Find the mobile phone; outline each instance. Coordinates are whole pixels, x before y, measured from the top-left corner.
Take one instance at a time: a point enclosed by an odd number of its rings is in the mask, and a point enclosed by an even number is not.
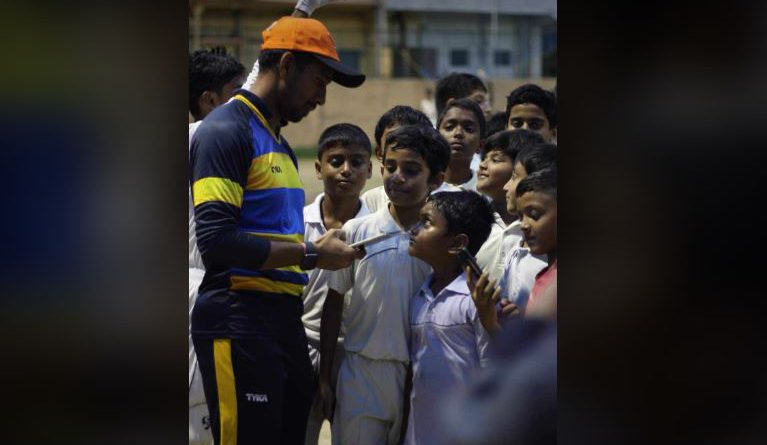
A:
[[[459,251],[459,258],[464,265],[469,265],[470,269],[475,275],[478,280],[481,275],[483,271],[478,264],[475,257],[464,247]]]
[[[354,243],[349,245],[349,247],[354,248],[365,246],[378,242],[398,234],[401,232],[391,232],[389,233],[383,233]]]

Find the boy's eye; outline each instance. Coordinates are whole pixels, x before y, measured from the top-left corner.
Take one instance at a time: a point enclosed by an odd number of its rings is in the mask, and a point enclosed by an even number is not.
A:
[[[364,160],[359,158],[353,158],[351,162],[351,164],[354,168],[358,168],[363,166],[364,164]]]
[[[543,126],[543,122],[540,120],[536,119],[529,121],[529,127],[534,130],[538,130],[542,128]]]
[[[394,173],[396,170],[396,165],[392,164],[387,164],[386,163],[385,168],[388,173]]]
[[[330,165],[336,168],[340,167],[343,163],[343,158],[338,157],[334,157],[329,160]]]
[[[520,119],[512,119],[511,123],[512,127],[517,128],[521,128],[523,124],[522,120]]]

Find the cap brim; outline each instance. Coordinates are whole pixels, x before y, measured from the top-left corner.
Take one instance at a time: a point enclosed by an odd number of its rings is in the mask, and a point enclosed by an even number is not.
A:
[[[358,87],[363,84],[367,76],[333,59],[317,54],[311,54],[321,62],[333,70],[334,74],[332,80],[337,83],[345,87],[354,88]]]

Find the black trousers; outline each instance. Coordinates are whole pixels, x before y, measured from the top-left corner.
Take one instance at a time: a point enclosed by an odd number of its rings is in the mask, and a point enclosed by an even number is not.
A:
[[[304,444],[307,421],[316,385],[308,353],[306,336],[300,319],[302,312],[301,302],[287,301],[283,304],[269,299],[263,310],[269,310],[269,326],[262,327],[264,332],[248,338],[204,338],[193,335],[193,340],[198,359],[211,421],[211,430],[216,445],[269,445],[273,444],[300,445]]]

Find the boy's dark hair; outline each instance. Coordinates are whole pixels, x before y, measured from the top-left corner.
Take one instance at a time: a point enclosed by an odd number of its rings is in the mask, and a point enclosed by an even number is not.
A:
[[[517,198],[523,195],[524,193],[533,191],[547,194],[551,196],[556,200],[557,198],[557,172],[556,168],[546,168],[529,175],[519,182],[515,191]]]
[[[282,56],[288,50],[265,50],[260,53],[258,59],[259,67],[259,71],[266,71],[275,68],[278,64]],[[294,54],[298,66],[302,67],[312,59],[316,60],[311,54],[299,51],[289,51]]]
[[[432,123],[424,113],[409,106],[402,105],[398,105],[385,112],[379,119],[374,130],[375,143],[382,146],[384,141],[380,141],[384,131],[391,126],[396,124],[402,126],[423,124],[432,127]]]
[[[480,78],[474,75],[466,73],[452,73],[440,79],[439,79],[436,86],[435,101],[436,110],[438,115],[442,114],[447,102],[450,98],[459,99],[467,97],[473,92],[477,90],[481,90],[487,93],[487,88]]]
[[[557,168],[557,146],[549,143],[539,143],[522,149],[517,156],[515,162],[521,163],[528,175],[544,169]]]
[[[346,123],[338,123],[330,126],[324,130],[320,136],[318,144],[318,151],[317,156],[320,161],[323,153],[330,147],[340,145],[344,147],[352,145],[358,145],[364,148],[371,155],[371,145],[369,139],[362,129],[354,124]]]
[[[488,138],[495,134],[505,130],[508,122],[508,118],[505,112],[496,112],[487,120],[486,131],[486,138]]]
[[[487,139],[483,147],[481,155],[483,160],[490,151],[501,151],[509,157],[513,163],[522,149],[538,144],[544,143],[544,139],[539,133],[523,129],[516,130],[506,130],[495,134]]]
[[[189,73],[189,109],[196,120],[200,113],[198,102],[201,95],[206,91],[214,91],[221,95],[224,86],[236,77],[246,75],[245,68],[236,58],[226,53],[224,48],[199,49],[190,54]]]
[[[448,111],[453,108],[461,108],[472,112],[475,116],[480,128],[480,139],[484,139],[486,130],[486,123],[484,115],[479,105],[471,99],[463,98],[450,102],[439,115],[437,123],[437,128],[438,130]]]
[[[449,235],[467,234],[469,240],[467,248],[474,256],[490,235],[493,218],[493,211],[489,202],[478,193],[471,191],[458,191],[456,192],[439,192],[429,196],[427,202],[431,202],[435,208],[442,213],[446,220]]]
[[[557,128],[556,101],[554,93],[544,90],[540,86],[533,84],[525,84],[513,90],[507,97],[506,115],[508,120],[512,107],[516,105],[528,103],[536,105],[543,111],[549,122],[550,128]]]
[[[430,178],[432,178],[437,174],[446,170],[450,160],[450,148],[448,142],[434,128],[429,125],[410,125],[400,127],[387,134],[384,146],[383,158],[386,159],[386,153],[392,150],[403,149],[409,149],[417,153],[423,158],[430,170]]]

